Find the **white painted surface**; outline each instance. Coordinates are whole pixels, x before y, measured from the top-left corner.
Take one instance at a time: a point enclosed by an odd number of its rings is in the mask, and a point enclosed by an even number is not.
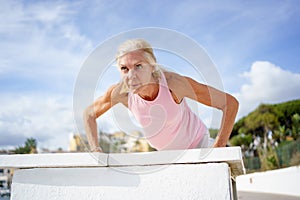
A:
[[[12,200],[53,200],[57,199],[62,200],[77,200],[87,199],[91,200],[106,199],[147,199],[151,200],[156,199],[175,199],[209,199],[224,200],[231,199],[231,195],[230,172],[226,163],[209,163],[207,164],[174,164],[166,166],[155,171],[152,169],[157,166],[140,166],[137,168],[143,168],[146,173],[141,174],[135,173],[136,167],[126,167],[126,170],[122,169],[118,170],[119,167],[112,168],[108,167],[90,168],[54,168],[48,169],[44,168],[20,170],[15,173],[12,188]]]
[[[227,147],[223,148],[207,148],[197,149],[181,150],[163,151],[140,153],[131,153],[126,155],[119,153],[113,154],[109,154],[108,163],[109,166],[121,166],[144,165],[163,165],[168,164],[191,163],[200,163],[221,162],[225,162],[229,164],[231,168],[231,172],[234,176],[244,174],[245,171],[243,163],[242,158],[240,147]]]
[[[264,172],[254,173],[239,176],[236,178],[237,186],[237,191],[258,192],[270,193],[277,194],[281,194],[299,196],[300,199],[300,166],[294,166],[296,167],[291,167],[283,169],[268,171]]]
[[[100,153],[55,153],[51,154],[26,154],[4,155],[0,155],[0,168],[23,168],[44,167],[78,167],[85,166],[87,167],[92,166],[107,166],[108,154]]]
[[[111,154],[97,153],[75,153],[53,154],[13,155],[0,156],[0,167],[24,168],[16,171],[13,178],[12,191],[12,200],[38,200],[57,199],[61,200],[68,199],[152,199],[214,199],[219,200],[228,199],[232,199],[232,188],[231,175],[236,176],[244,173],[244,168],[241,151],[240,147],[229,147],[231,148],[197,149],[170,151],[161,151],[142,153]]]
[[[109,154],[101,153],[67,153],[45,154],[10,155],[0,155],[0,167],[5,168],[5,167],[18,168],[65,167],[93,167],[108,166],[112,167],[125,166],[150,165],[164,165],[168,164],[191,163],[225,162],[229,164],[233,177],[244,173],[244,168],[241,151],[240,147],[227,147],[223,148],[212,148],[194,149],[184,150],[162,151],[135,153]]]

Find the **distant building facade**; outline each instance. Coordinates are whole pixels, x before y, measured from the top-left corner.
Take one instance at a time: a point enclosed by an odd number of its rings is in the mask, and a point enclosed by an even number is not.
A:
[[[10,191],[12,180],[14,169],[10,168],[0,168],[0,196],[8,196],[10,195]],[[12,152],[8,151],[0,151],[0,154],[9,155],[7,154],[12,154]]]
[[[117,153],[140,152],[145,152],[152,151],[155,149],[152,149],[145,138],[143,138],[141,133],[139,132],[134,132],[130,134],[126,134],[126,133],[119,131],[121,132],[116,132],[112,134],[108,133],[100,132],[99,137],[99,142],[103,152],[108,153]],[[84,152],[89,151],[89,147],[86,135],[80,134],[73,134],[70,136],[69,145],[69,151],[72,152]]]

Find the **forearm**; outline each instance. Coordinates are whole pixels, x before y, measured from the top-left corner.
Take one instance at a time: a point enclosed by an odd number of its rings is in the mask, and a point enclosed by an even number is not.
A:
[[[93,151],[100,149],[98,139],[97,127],[96,118],[90,111],[91,110],[87,109],[84,114],[84,124],[86,133],[90,148]]]
[[[219,133],[215,140],[213,147],[225,147],[229,138],[234,125],[235,120],[238,109],[238,103],[236,99],[230,95],[225,95],[227,96],[226,101],[227,101],[226,106],[222,109],[223,115],[220,128]]]

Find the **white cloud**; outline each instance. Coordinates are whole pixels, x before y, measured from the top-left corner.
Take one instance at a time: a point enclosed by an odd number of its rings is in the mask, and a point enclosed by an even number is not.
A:
[[[0,73],[5,75],[13,73],[17,73],[23,76],[28,76],[33,79],[41,79],[45,80],[45,77],[52,79],[59,76],[66,76],[70,75],[70,71],[76,72],[80,66],[84,57],[92,50],[92,43],[86,36],[81,34],[78,27],[73,23],[73,18],[76,13],[72,8],[73,5],[65,2],[57,2],[53,1],[32,4],[28,4],[20,2],[8,1],[4,1],[1,6],[0,29],[1,36],[0,65]]]
[[[21,95],[11,94],[3,94],[0,100],[0,105],[6,105],[2,107],[0,113],[0,129],[1,137],[0,146],[13,146],[24,145],[25,139],[32,137],[37,139],[39,149],[41,147],[55,149],[61,147],[66,150],[68,146],[68,135],[75,130],[74,126],[71,96],[53,96],[34,93],[36,94],[25,94]]]
[[[84,59],[92,48],[92,42],[85,35],[80,32],[80,28],[75,24],[74,18],[79,10],[73,8],[80,2],[76,3],[61,1],[53,1],[29,3],[21,1],[1,1],[0,14],[0,43],[2,48],[0,50],[0,96],[1,94],[0,102],[1,106],[0,115],[0,132],[1,136],[0,147],[23,145],[26,138],[31,137],[36,138],[38,142],[38,146],[53,149],[60,147],[67,149],[69,133],[75,130],[72,105],[72,99],[73,85],[75,81],[77,73]]]
[[[37,139],[39,147],[54,149],[61,147],[67,150],[68,140],[68,135],[76,129],[74,124],[72,104],[72,99],[73,85],[78,71],[84,59],[92,48],[92,43],[85,35],[81,33],[79,28],[74,22],[74,17],[79,10],[74,9],[75,3],[60,1],[53,1],[29,3],[20,1],[1,1],[0,14],[0,43],[2,48],[0,50],[0,96],[1,109],[0,112],[0,147],[10,147],[23,145],[26,138],[31,137]]]
[[[263,62],[254,62],[251,67],[250,71],[242,74],[242,76],[246,79],[248,83],[243,84],[239,93],[235,95],[240,103],[240,108],[238,118],[243,116],[247,114],[257,107],[261,103],[278,103],[286,101],[300,98],[300,92],[299,88],[300,84],[300,74],[296,74],[285,70],[269,62]]]

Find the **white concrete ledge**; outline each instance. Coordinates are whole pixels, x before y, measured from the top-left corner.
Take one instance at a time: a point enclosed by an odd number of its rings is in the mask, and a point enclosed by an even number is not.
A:
[[[126,155],[119,153],[113,154],[109,154],[108,163],[109,166],[132,166],[155,165],[180,164],[185,164],[208,163],[218,163],[225,162],[230,166],[232,175],[237,176],[245,173],[245,171],[242,159],[242,155],[240,147],[225,147],[223,148],[208,148],[198,149],[180,150],[160,151],[156,152],[138,153],[131,153]]]
[[[42,168],[63,167],[92,167],[107,166],[108,154],[98,153],[53,153],[51,154],[22,154],[4,155],[0,155],[0,168]]]
[[[48,154],[6,155],[0,155],[0,168],[21,168],[15,171],[12,183],[12,200],[45,200],[58,199],[63,200],[76,199],[150,199],[205,199],[228,200],[236,199],[235,181],[231,178],[245,173],[240,147],[228,147],[226,148],[216,148],[198,149],[136,153],[109,154],[101,153],[70,153]]]
[[[237,176],[245,173],[244,165],[243,164],[241,151],[240,147],[226,147],[222,148],[217,148],[195,149],[183,150],[161,151],[137,153],[115,153],[111,154],[99,153],[67,153],[45,154],[10,155],[0,155],[0,168],[46,168],[53,167],[51,168],[68,167],[123,167],[134,166],[157,165],[177,164],[200,163],[217,163],[224,162],[229,165],[233,176]]]

